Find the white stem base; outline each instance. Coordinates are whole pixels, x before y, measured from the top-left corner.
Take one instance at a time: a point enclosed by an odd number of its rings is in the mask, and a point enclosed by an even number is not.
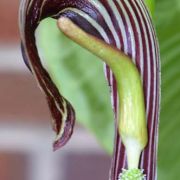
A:
[[[138,169],[140,157],[142,149],[141,145],[140,144],[136,139],[130,138],[126,138],[126,140],[124,144],[125,144],[127,156],[128,162],[128,169]]]

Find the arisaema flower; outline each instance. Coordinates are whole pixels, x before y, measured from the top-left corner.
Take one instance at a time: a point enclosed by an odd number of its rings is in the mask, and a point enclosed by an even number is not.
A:
[[[48,67],[38,52],[38,39],[36,31],[38,26],[44,18],[51,17],[57,20],[57,24],[60,30],[68,37],[100,58],[105,64],[105,72],[112,94],[112,101],[115,117],[115,133],[114,152],[112,162],[110,177],[111,180],[116,180],[120,179],[125,180],[140,180],[144,179],[151,180],[155,180],[157,176],[156,167],[158,126],[159,106],[159,88],[160,78],[159,52],[157,38],[153,27],[151,18],[143,0],[25,0],[21,2],[20,15],[20,25],[22,45],[22,50],[25,62],[31,71],[41,89],[45,94],[54,120],[53,126],[57,136],[54,143],[55,150],[66,144],[72,134],[75,118],[75,113],[70,103],[61,95],[61,91],[56,84],[56,80],[51,77]]]

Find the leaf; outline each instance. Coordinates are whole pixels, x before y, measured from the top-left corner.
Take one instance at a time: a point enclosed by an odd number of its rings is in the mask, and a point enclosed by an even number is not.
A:
[[[154,16],[155,2],[155,0],[144,0],[144,1],[146,5],[149,9],[149,11],[150,11],[152,16]]]
[[[180,133],[180,23],[179,19],[180,15],[180,0],[173,0],[169,1],[165,0],[157,0],[156,17],[156,23],[158,35],[160,43],[161,56],[162,70],[162,92],[161,113],[160,124],[159,145],[159,149],[158,160],[159,166],[158,173],[159,175],[158,180],[173,180],[180,176],[180,170],[179,172],[180,164],[180,155],[179,157],[180,145],[179,141]]]

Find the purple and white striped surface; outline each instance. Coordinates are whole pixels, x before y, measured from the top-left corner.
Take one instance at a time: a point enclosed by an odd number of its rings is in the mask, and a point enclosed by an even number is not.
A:
[[[35,31],[41,20],[47,17],[52,17],[57,19],[63,16],[70,18],[73,22],[85,31],[90,34],[117,48],[129,56],[136,65],[141,75],[144,91],[148,132],[148,144],[141,157],[140,166],[145,172],[147,180],[155,180],[157,177],[156,167],[157,151],[158,127],[159,110],[160,72],[158,43],[152,21],[147,9],[144,4],[143,0],[25,0],[21,2],[20,17],[20,24],[22,43],[25,60],[28,64],[42,90],[44,91],[47,97],[54,121],[54,128],[57,133],[57,138],[53,147],[56,149],[65,144],[72,134],[75,117],[74,110],[68,101],[63,98],[47,71],[40,59],[37,51]],[[118,132],[117,125],[119,123],[115,120],[115,131],[115,144],[110,177],[111,180],[117,180],[122,168],[127,168],[127,163],[125,150]],[[118,91],[117,93],[116,81],[111,70],[106,65],[105,70],[106,76],[112,91],[112,103],[116,119],[119,112]]]

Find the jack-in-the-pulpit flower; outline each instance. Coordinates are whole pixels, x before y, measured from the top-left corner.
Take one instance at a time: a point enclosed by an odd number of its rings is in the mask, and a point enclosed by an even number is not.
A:
[[[153,27],[151,18],[143,0],[22,0],[20,10],[20,26],[23,56],[27,65],[35,77],[40,87],[47,97],[48,103],[54,120],[53,125],[55,131],[57,135],[54,145],[55,150],[61,147],[68,141],[72,133],[75,119],[75,114],[72,106],[61,94],[56,85],[56,81],[50,76],[49,69],[40,57],[38,50],[38,40],[36,31],[38,26],[43,19],[50,17],[57,19],[57,26],[68,37],[90,51],[104,61],[106,68],[105,72],[112,94],[112,103],[115,115],[115,143],[110,176],[111,180],[125,179],[134,180],[155,180],[157,177],[156,163],[157,151],[159,104],[159,88],[160,78],[159,51],[155,31]]]

